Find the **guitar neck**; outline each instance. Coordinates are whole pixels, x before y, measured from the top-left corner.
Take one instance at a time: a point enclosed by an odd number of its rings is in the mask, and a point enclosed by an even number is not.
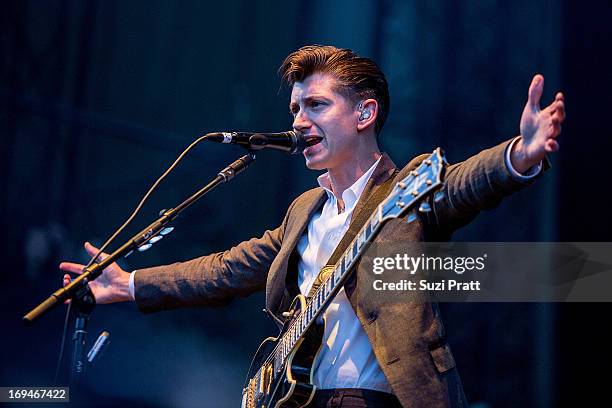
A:
[[[381,204],[356,235],[338,261],[333,267],[332,271],[307,302],[306,308],[301,313],[292,323],[279,340],[279,350],[275,353],[279,363],[285,360],[297,342],[307,330],[316,320],[335,296],[351,273],[355,264],[365,250],[367,246],[379,231],[384,221],[382,217],[383,205]]]

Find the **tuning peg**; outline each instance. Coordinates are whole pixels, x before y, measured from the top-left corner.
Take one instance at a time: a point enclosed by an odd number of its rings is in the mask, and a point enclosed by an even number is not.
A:
[[[174,227],[165,227],[167,228],[163,228],[160,232],[160,235],[164,236],[170,233],[174,230]]]
[[[443,199],[445,195],[443,191],[439,191],[434,194],[434,202],[439,202]]]
[[[138,246],[138,251],[141,252],[143,252],[147,250],[152,247],[152,245],[151,243],[147,243],[143,245],[139,247]]]
[[[425,201],[424,201],[420,204],[419,208],[419,212],[424,213],[430,212],[431,210],[431,206]]]
[[[407,224],[408,223],[411,223],[415,221],[418,218],[416,213],[417,212],[413,211],[409,213],[406,219]]]

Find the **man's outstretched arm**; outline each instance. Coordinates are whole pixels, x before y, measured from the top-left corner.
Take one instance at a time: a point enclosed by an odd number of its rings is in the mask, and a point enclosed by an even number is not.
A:
[[[520,120],[520,136],[492,148],[486,149],[462,162],[449,166],[447,173],[445,187],[446,199],[434,205],[434,212],[428,216],[430,224],[445,237],[458,228],[472,221],[480,211],[495,208],[503,198],[531,184],[542,169],[546,154],[558,150],[559,146],[557,141],[565,115],[563,94],[559,92],[553,102],[544,109],[540,109],[540,101],[543,90],[544,78],[540,75],[535,75],[528,92],[528,98]]]
[[[282,240],[281,227],[271,231],[266,231],[261,238],[255,238],[237,245],[229,250],[170,265],[143,269],[130,273],[123,270],[116,262],[107,267],[96,280],[88,282],[98,304],[104,304],[136,300],[140,309],[148,312],[158,310],[190,306],[214,306],[226,304],[234,297],[247,295],[264,288],[268,269],[279,250]],[[61,262],[60,270],[77,274],[81,273],[85,265],[69,262]],[[99,250],[89,243],[85,243],[85,249],[91,257]],[[70,275],[66,274],[64,278],[64,286],[70,283]],[[130,279],[134,279],[134,272],[136,288],[130,289]],[[103,259],[109,255],[102,253],[99,257]]]
[[[268,270],[281,246],[288,218],[295,201],[289,207],[282,224],[278,228],[265,232],[262,237],[243,242],[226,251],[201,257],[190,261],[163,266],[141,269],[131,274],[125,271],[116,263],[110,264],[96,280],[88,283],[98,303],[103,304],[135,300],[141,311],[149,312],[179,307],[198,306],[214,306],[226,304],[235,296],[244,296],[264,288]],[[81,273],[84,265],[70,262],[61,262],[60,270],[77,274]],[[86,242],[85,249],[90,256],[96,255],[98,249]],[[70,275],[66,274],[64,278],[64,287],[70,282]],[[104,258],[107,254],[103,253],[100,257]]]

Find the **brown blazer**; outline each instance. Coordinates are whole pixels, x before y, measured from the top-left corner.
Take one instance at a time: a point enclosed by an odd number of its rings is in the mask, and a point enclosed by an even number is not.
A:
[[[236,296],[245,296],[259,290],[266,289],[266,307],[280,320],[281,313],[288,307],[295,290],[296,269],[290,267],[295,263],[297,242],[304,232],[313,213],[319,210],[326,199],[323,188],[315,188],[300,195],[290,206],[280,227],[265,232],[262,237],[243,242],[228,250],[185,262],[139,270],[135,277],[135,296],[138,307],[145,313],[180,307],[223,305]],[[436,303],[426,302],[411,303],[389,302],[382,304],[373,302],[366,297],[371,280],[358,272],[347,284],[347,295],[369,339],[379,363],[396,395],[404,407],[467,407],[465,397]],[[373,242],[424,241],[448,240],[454,230],[470,222],[480,211],[496,207],[504,197],[530,184],[513,178],[506,167],[504,156],[509,141],[485,150],[463,162],[450,166],[447,171],[445,188],[446,198],[435,205],[433,211],[410,224],[399,218],[386,223]],[[385,153],[362,194],[355,210],[358,214],[366,198],[390,177],[403,178],[423,160],[424,155],[414,159],[398,173],[391,159]]]

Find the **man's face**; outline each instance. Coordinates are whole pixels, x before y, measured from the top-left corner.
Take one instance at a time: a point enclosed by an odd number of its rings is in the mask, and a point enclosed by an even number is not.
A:
[[[332,76],[325,74],[313,74],[301,82],[296,82],[293,86],[290,104],[290,110],[294,117],[293,129],[305,135],[309,146],[303,152],[307,167],[314,170],[333,169],[349,162],[352,154],[352,146],[357,136],[357,128],[358,112],[354,103],[344,96],[335,91],[336,80]]]

